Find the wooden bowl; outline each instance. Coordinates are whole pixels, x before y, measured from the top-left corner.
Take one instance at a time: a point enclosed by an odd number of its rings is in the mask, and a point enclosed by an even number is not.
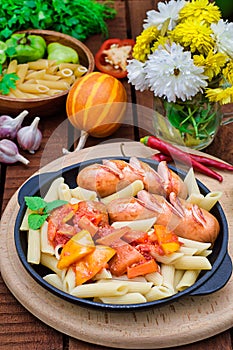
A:
[[[47,116],[51,116],[55,114],[65,112],[65,106],[67,95],[69,90],[59,93],[52,96],[40,98],[41,97],[30,99],[22,99],[11,97],[6,96],[8,95],[0,95],[0,114],[5,114],[9,115],[13,117],[18,115],[21,111],[25,110],[29,110],[29,116],[35,117],[35,115],[40,117]],[[25,31],[20,31],[20,33],[28,32],[29,34],[38,35],[42,36],[45,40],[47,44],[53,42],[57,42],[64,45],[68,46],[76,50],[79,56],[80,64],[87,68],[87,74],[93,71],[95,66],[94,57],[89,48],[80,41],[68,35],[58,32],[54,31],[44,30],[30,29]]]

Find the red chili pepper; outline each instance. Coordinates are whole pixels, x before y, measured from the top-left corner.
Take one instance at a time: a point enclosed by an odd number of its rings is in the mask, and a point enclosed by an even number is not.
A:
[[[233,171],[233,166],[229,164],[224,163],[215,159],[209,158],[207,157],[189,153],[189,156],[193,159],[200,163],[217,169],[224,170]],[[164,154],[160,152],[161,153],[156,153],[150,158],[159,162],[162,161],[172,162],[173,161],[172,157]]]
[[[222,176],[216,172],[210,169],[194,159],[190,157],[190,154],[185,152],[169,143],[162,140],[154,136],[147,136],[145,137],[140,139],[140,143],[141,141],[145,145],[158,150],[166,155],[172,156],[173,159],[177,159],[185,164],[192,166],[195,170],[197,170],[202,173],[216,179],[220,182],[224,181],[223,180]]]
[[[119,79],[126,77],[127,73],[126,69],[127,59],[131,57],[132,53],[133,46],[135,45],[135,41],[132,39],[124,39],[122,40],[117,38],[113,38],[105,41],[104,42],[95,56],[95,64],[98,70],[102,72],[113,76]],[[131,48],[128,55],[121,55],[121,51],[123,46],[130,46]],[[110,50],[114,50],[114,52]],[[119,55],[119,59],[117,58]]]

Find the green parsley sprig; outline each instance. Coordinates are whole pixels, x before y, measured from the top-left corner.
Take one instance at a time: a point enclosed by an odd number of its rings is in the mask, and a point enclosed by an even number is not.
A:
[[[46,202],[43,198],[36,196],[27,196],[25,197],[24,197],[26,205],[32,212],[28,217],[28,222],[29,228],[36,230],[40,228],[46,220],[52,210],[57,208],[69,202],[62,200],[55,200],[50,202]]]

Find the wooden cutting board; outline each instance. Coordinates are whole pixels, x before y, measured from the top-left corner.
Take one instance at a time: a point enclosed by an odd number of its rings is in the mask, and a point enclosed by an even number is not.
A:
[[[0,264],[2,277],[12,293],[25,308],[45,323],[59,331],[77,339],[100,345],[111,347],[133,349],[159,349],[187,344],[210,337],[233,326],[233,304],[232,300],[233,290],[233,276],[225,287],[211,295],[201,296],[188,296],[166,306],[129,313],[100,311],[88,309],[72,304],[53,295],[35,282],[26,271],[18,258],[14,243],[14,223],[18,210],[17,191],[9,202],[3,214],[0,229],[1,234],[0,245]],[[71,153],[52,162],[41,169],[40,173],[48,171],[54,171],[75,163],[100,157],[121,155],[121,143],[110,143],[85,149],[76,153]],[[229,172],[221,172],[224,178],[222,183],[200,174],[196,174],[198,179],[204,183],[211,190],[219,190],[224,193],[220,202],[225,212],[229,227],[229,253],[233,258],[233,192],[232,177]],[[137,142],[125,142],[124,147],[125,156],[148,157],[155,152]]]

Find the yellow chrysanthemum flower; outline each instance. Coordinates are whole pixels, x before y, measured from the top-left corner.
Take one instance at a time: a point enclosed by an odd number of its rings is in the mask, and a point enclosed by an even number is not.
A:
[[[199,66],[204,67],[204,74],[208,76],[210,81],[221,72],[222,67],[224,66],[228,59],[226,55],[222,53],[218,53],[214,54],[215,53],[211,50],[205,58],[203,55],[194,55],[193,57],[195,65]]]
[[[159,46],[163,46],[163,48],[165,44],[170,43],[171,45],[171,41],[168,38],[163,36],[159,36],[157,40],[154,43],[151,49],[152,53],[153,52],[158,49]]]
[[[233,103],[233,86],[230,87],[225,89],[220,88],[212,89],[206,89],[206,95],[210,102],[218,102],[222,105],[230,103]]]
[[[192,53],[198,52],[202,54],[207,55],[209,51],[213,50],[215,44],[213,38],[211,37],[212,31],[209,26],[202,22],[195,20],[190,20],[190,19],[176,26],[173,31],[170,32],[170,36],[175,42],[180,44],[186,48],[186,49],[190,49]]]
[[[179,17],[181,21],[185,21],[188,18],[196,19],[199,21],[204,21],[209,24],[213,23],[217,23],[220,19],[221,17],[221,13],[218,7],[212,3],[211,2],[210,4],[208,0],[198,0],[190,2],[189,2],[183,7],[179,13]]]
[[[222,69],[224,70],[222,71],[224,76],[229,83],[233,85],[233,61],[231,61],[227,64],[226,68]]]
[[[158,29],[154,26],[153,26],[146,28],[136,39],[136,43],[133,49],[133,58],[134,58],[142,62],[146,62],[147,57],[151,52],[151,48],[153,43],[157,38],[159,34],[159,33]]]

